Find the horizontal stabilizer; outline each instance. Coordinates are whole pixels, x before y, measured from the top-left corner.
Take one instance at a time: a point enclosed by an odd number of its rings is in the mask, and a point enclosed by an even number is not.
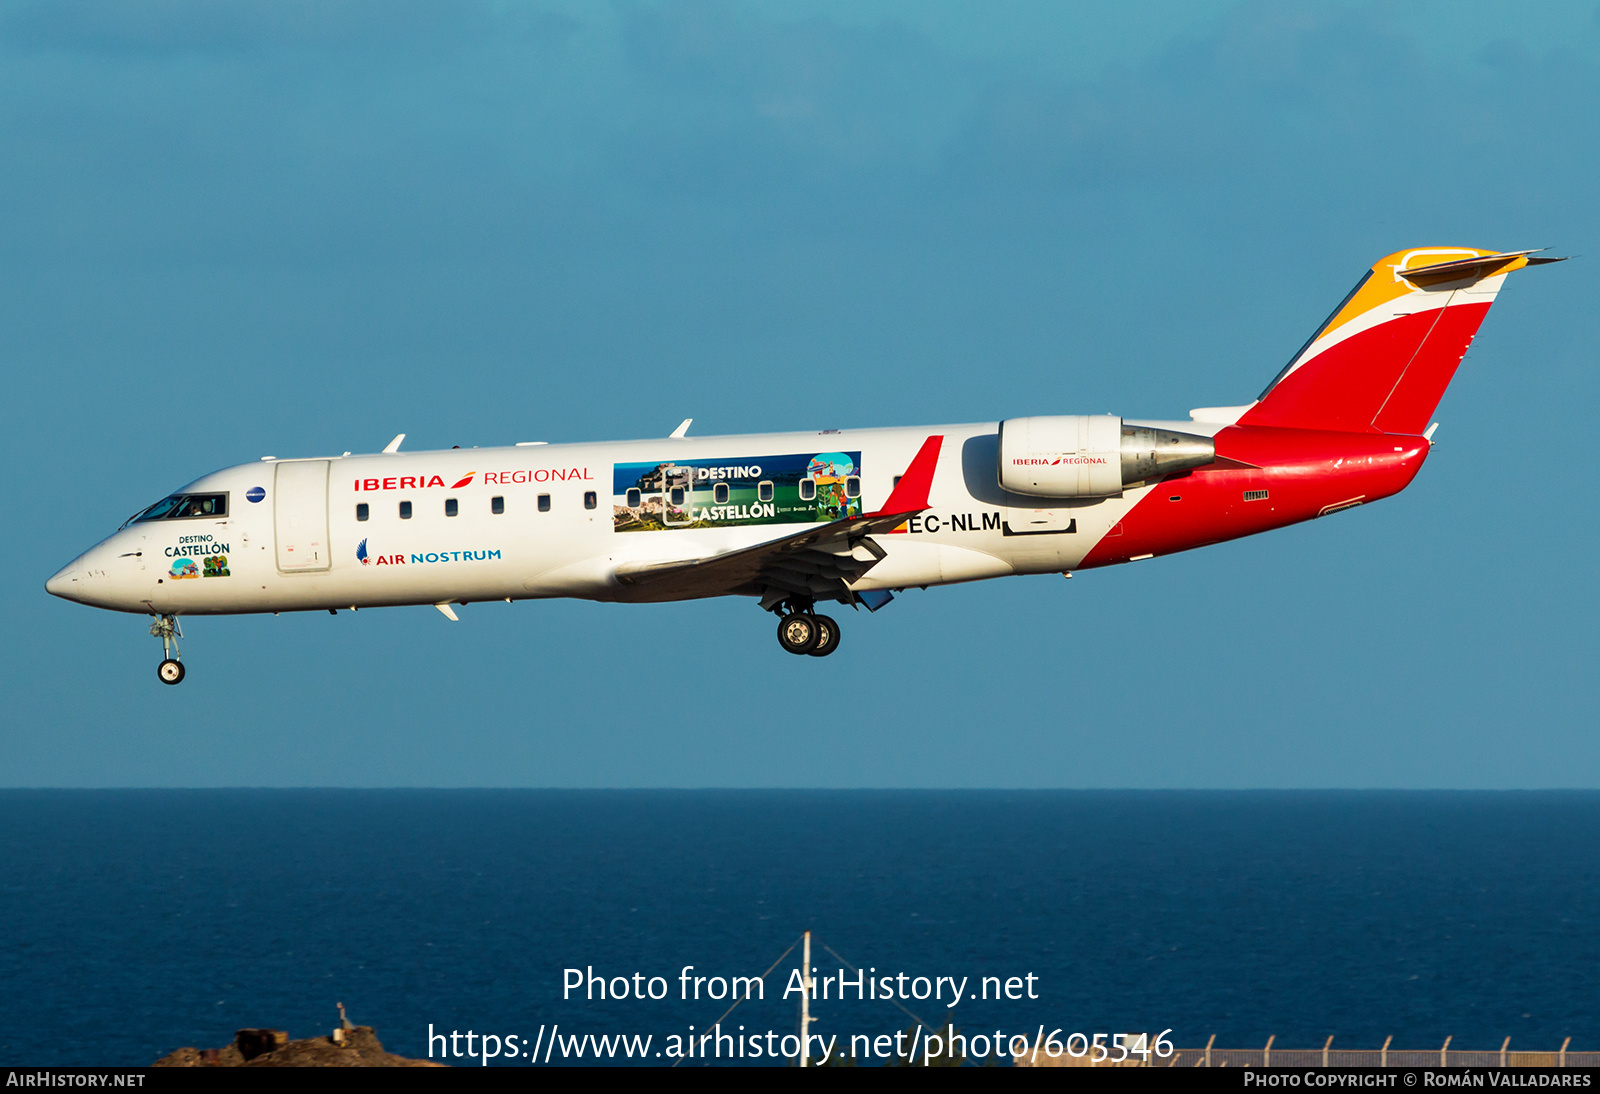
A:
[[[1534,258],[1539,249],[1498,253],[1397,270],[1398,274],[1414,284],[1430,287],[1443,282],[1471,279],[1478,280],[1500,273],[1510,272],[1513,263],[1520,258],[1526,261],[1516,263],[1516,267],[1565,261],[1565,258]]]

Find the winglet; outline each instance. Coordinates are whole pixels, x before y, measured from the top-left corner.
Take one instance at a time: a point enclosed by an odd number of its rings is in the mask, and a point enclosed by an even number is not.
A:
[[[686,418],[681,423],[670,435],[670,439],[682,439],[686,438],[688,430],[693,420],[692,418]]]
[[[381,451],[385,454],[392,454],[398,452],[401,444],[405,438],[406,433],[400,433]]]
[[[883,506],[875,513],[869,515],[874,516],[916,512],[928,508],[930,490],[943,439],[941,435],[932,435],[925,440]]]

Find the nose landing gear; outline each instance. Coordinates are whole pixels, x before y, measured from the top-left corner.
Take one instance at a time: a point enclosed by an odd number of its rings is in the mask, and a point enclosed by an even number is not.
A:
[[[182,681],[186,675],[177,641],[181,636],[181,629],[174,615],[165,614],[156,617],[150,628],[150,634],[162,640],[164,657],[157,669],[158,678],[165,684],[174,686]]]
[[[814,614],[812,602],[791,602],[785,605],[788,610],[780,616],[777,634],[780,645],[788,652],[798,655],[827,656],[836,650],[840,641],[840,629],[838,623],[829,616]]]

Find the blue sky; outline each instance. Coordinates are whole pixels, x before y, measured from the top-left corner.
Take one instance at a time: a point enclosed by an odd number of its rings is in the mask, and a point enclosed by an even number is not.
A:
[[[403,430],[410,448],[664,435],[688,415],[699,433],[931,423],[1057,412],[1167,417],[1252,397],[1371,261],[1401,247],[1441,243],[1593,254],[1600,155],[1600,8],[1594,3],[1143,3],[332,3],[0,3],[0,351],[6,364],[5,710],[0,785],[1526,787],[1598,785],[1593,487],[1584,460],[1596,407],[1593,258],[1518,274],[1502,295],[1440,410],[1439,447],[1407,494],[1315,524],[1110,571],[910,593],[876,616],[847,618],[842,651],[825,663],[782,656],[767,618],[744,600],[630,608],[567,602],[469,606],[454,625],[429,608],[191,622],[182,687],[160,687],[144,621],[49,599],[43,579],[134,511],[202,472],[262,456],[374,450]]]

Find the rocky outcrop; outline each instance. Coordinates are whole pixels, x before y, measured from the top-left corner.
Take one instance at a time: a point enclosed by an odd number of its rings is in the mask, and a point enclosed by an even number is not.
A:
[[[239,1030],[233,1043],[222,1049],[201,1050],[190,1047],[181,1048],[155,1062],[154,1067],[422,1067],[446,1066],[433,1061],[406,1058],[386,1052],[371,1027],[355,1026],[329,1036],[291,1041],[283,1031],[253,1029]]]

